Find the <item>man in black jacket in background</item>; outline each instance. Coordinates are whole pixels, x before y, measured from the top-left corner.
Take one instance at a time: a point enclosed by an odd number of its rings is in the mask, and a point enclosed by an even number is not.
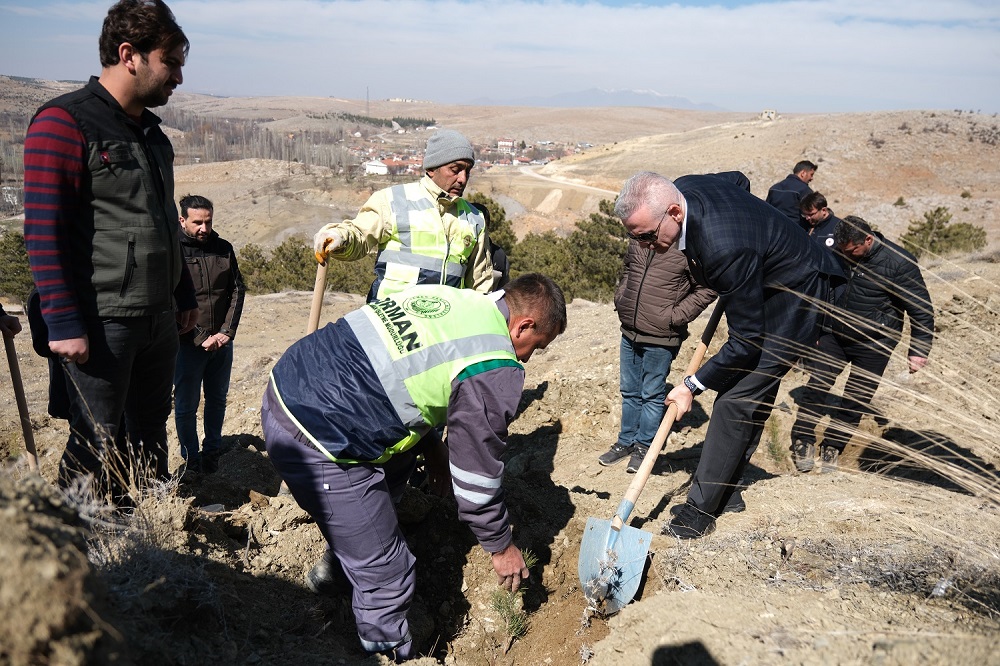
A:
[[[815,427],[823,415],[827,394],[841,372],[849,362],[852,368],[846,383],[840,407],[833,412],[831,425],[827,429],[821,452],[823,473],[832,471],[871,401],[893,350],[901,338],[904,312],[910,317],[909,372],[915,373],[925,366],[933,342],[934,316],[928,292],[915,258],[900,247],[888,241],[860,217],[847,216],[837,226],[834,233],[835,244],[850,271],[847,285],[837,300],[837,313],[830,331],[821,335],[817,354],[810,358],[809,367],[811,374],[800,401],[797,419],[792,428],[792,449],[794,462],[799,471],[806,472],[813,470],[816,453]]]
[[[183,257],[194,283],[198,305],[198,320],[194,330],[181,336],[174,379],[175,422],[182,455],[187,463],[186,471],[211,473],[216,471],[221,450],[221,439],[233,359],[233,340],[241,317],[246,291],[233,246],[213,230],[213,203],[203,196],[187,195],[180,200],[180,238]],[[203,386],[205,397],[203,446],[199,447],[196,418]]]
[[[809,186],[817,169],[817,165],[807,160],[802,160],[795,165],[791,174],[781,181],[771,186],[766,197],[765,201],[779,210],[791,221],[801,225],[799,204],[804,197],[813,191]]]

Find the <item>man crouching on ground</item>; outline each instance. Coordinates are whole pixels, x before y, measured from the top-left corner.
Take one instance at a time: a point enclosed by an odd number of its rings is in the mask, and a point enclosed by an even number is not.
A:
[[[492,560],[500,584],[514,591],[529,574],[519,549],[514,545],[501,483],[504,466],[500,457],[525,384],[522,364],[566,329],[565,298],[556,283],[541,274],[526,274],[489,296],[439,285],[417,286],[372,302],[293,344],[276,364],[263,399],[262,422],[268,454],[300,506],[316,520],[329,546],[324,558],[307,574],[307,584],[315,591],[329,583],[338,560],[353,588],[353,607],[362,647],[370,653],[384,653],[402,661],[416,656],[406,617],[415,589],[415,561],[398,526],[395,509],[414,464],[414,446],[428,429],[448,425],[447,447],[424,452],[432,486],[447,488],[449,477],[462,521],[467,523]]]

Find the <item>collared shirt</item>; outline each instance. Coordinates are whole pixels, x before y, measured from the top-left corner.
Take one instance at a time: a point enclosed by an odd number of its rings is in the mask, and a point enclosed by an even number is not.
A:
[[[681,231],[680,236],[677,242],[677,248],[682,251],[686,249],[686,236],[688,217],[688,213],[686,199],[684,202],[684,217],[681,224]]]

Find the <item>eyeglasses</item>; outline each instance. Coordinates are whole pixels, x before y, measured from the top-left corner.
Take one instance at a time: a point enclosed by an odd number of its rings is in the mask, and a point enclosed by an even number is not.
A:
[[[629,238],[638,242],[647,243],[654,243],[657,239],[660,226],[668,211],[664,211],[655,229],[651,231],[635,234],[629,231],[626,232],[628,237]]]

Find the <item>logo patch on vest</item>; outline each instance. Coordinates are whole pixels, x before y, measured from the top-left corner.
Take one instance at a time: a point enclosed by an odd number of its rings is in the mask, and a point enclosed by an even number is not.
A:
[[[427,319],[432,319],[439,318],[445,315],[450,311],[451,307],[450,303],[444,299],[436,296],[426,296],[422,295],[409,298],[402,303],[402,308],[408,313],[414,316]]]
[[[469,235],[465,235],[463,239],[464,244],[466,249],[472,247],[475,241],[473,237]]]

